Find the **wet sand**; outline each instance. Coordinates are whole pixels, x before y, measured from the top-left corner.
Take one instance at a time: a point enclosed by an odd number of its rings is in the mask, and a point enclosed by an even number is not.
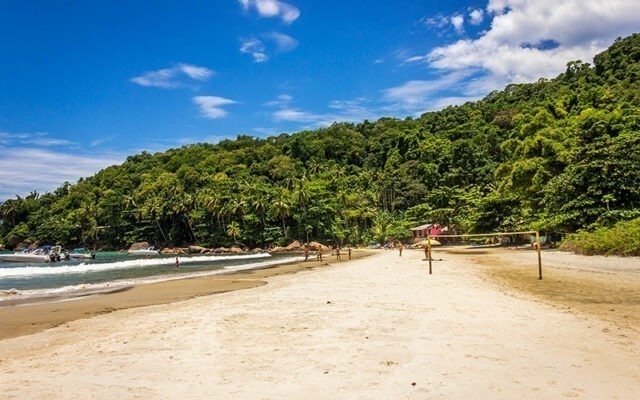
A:
[[[336,262],[336,256],[325,257],[322,263],[315,261],[315,257],[310,257],[308,261],[274,266],[267,268],[199,278],[179,279],[155,283],[144,284],[117,289],[112,292],[106,291],[101,294],[68,298],[55,298],[41,299],[34,303],[20,304],[21,302],[3,302],[0,308],[0,340],[30,334],[64,324],[68,322],[124,309],[169,303],[202,296],[256,287],[266,284],[267,278],[284,274],[290,274],[327,265],[329,261]],[[353,249],[352,256],[353,260],[372,254],[366,250]],[[347,262],[348,257],[344,255],[341,262]]]
[[[632,289],[638,284],[639,259],[596,259],[551,252],[543,254],[545,279],[538,281],[535,252],[493,249],[474,252],[436,249],[432,275],[428,274],[423,252],[406,250],[401,258],[395,251],[377,251],[370,257],[343,263],[330,262],[319,268],[264,278],[266,285],[153,306],[131,308],[69,322],[45,331],[0,341],[0,393],[4,398],[59,399],[131,399],[135,398],[256,399],[292,398],[299,399],[467,399],[640,399],[640,322],[630,313],[626,327],[622,313],[612,321],[589,309],[591,303],[636,307]],[[601,285],[612,290],[588,293]],[[584,309],[564,304],[584,304]],[[628,290],[615,290],[623,284]]]

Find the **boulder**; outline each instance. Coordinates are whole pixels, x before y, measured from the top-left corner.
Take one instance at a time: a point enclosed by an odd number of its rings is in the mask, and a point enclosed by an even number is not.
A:
[[[284,247],[277,246],[270,249],[269,248],[269,252],[271,252],[275,253],[287,251],[288,250]]]
[[[230,249],[223,247],[221,247],[216,249],[215,248],[214,253],[227,253],[231,250]]]
[[[263,249],[259,248],[254,248],[254,249],[250,251],[250,252],[254,254],[263,253],[264,251]]]
[[[138,242],[134,243],[130,246],[129,250],[137,250],[144,249],[150,247],[149,243],[145,241],[146,242]]]
[[[182,249],[178,248],[165,248],[161,250],[161,254],[167,254],[171,255],[180,254],[184,254],[184,252]]]
[[[230,249],[230,253],[235,254],[241,254],[245,252],[240,248],[238,247],[234,247]]]
[[[204,247],[200,246],[193,245],[188,247],[188,252],[191,254],[204,254],[208,249]]]
[[[329,247],[321,244],[317,242],[310,242],[309,245],[309,249],[312,251],[317,251],[320,249],[322,249],[324,251],[329,251],[330,249]]]
[[[302,246],[299,241],[295,241],[284,248],[288,251],[297,251],[302,249]]]

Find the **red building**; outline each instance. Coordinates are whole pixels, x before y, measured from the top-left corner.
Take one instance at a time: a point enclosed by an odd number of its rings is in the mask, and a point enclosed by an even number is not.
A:
[[[418,242],[423,240],[429,235],[433,236],[434,235],[442,235],[444,230],[447,228],[443,228],[440,224],[425,224],[410,229],[413,234],[413,241]]]

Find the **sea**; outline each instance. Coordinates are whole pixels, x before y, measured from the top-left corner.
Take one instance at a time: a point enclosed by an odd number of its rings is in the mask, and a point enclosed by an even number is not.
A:
[[[37,300],[41,298],[82,296],[113,291],[135,285],[170,280],[226,274],[241,271],[267,268],[282,264],[304,260],[300,255],[263,253],[235,255],[194,255],[178,257],[179,268],[176,268],[176,256],[132,257],[123,252],[97,252],[94,260],[65,261],[50,263],[24,263],[0,262],[0,305],[22,301]]]

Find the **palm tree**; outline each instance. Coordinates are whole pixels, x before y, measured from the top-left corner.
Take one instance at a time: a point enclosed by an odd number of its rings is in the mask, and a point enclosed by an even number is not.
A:
[[[271,210],[272,214],[276,217],[280,217],[282,221],[283,234],[286,238],[286,230],[285,219],[290,213],[290,201],[288,192],[285,190],[280,190],[273,201],[271,206]]]
[[[263,228],[266,227],[265,214],[268,208],[268,200],[265,192],[261,190],[255,193],[253,199],[251,203],[254,208],[260,215],[262,220]]]
[[[192,224],[189,217],[189,212],[194,208],[195,202],[193,196],[187,193],[181,192],[175,199],[173,210],[176,214],[180,214],[186,220],[186,224],[192,236],[196,243],[198,243],[198,240],[192,227]]]
[[[227,227],[227,234],[228,236],[233,238],[235,244],[236,242],[237,244],[237,238],[242,235],[241,234],[242,232],[239,225],[236,221],[232,221]]]

